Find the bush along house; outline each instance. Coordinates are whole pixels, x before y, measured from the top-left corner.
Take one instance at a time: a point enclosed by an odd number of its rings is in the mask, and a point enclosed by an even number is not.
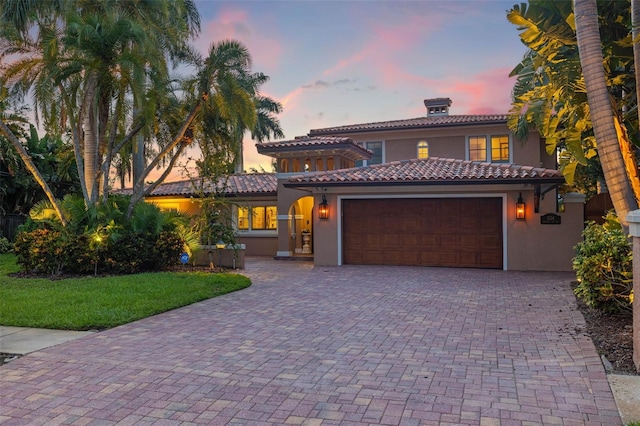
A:
[[[584,195],[571,193],[559,196],[557,187],[565,181],[556,166],[556,159],[546,153],[544,143],[537,132],[531,131],[526,141],[517,140],[507,127],[507,115],[449,115],[451,100],[447,98],[425,99],[426,115],[419,118],[359,124],[311,130],[307,136],[255,145],[259,153],[274,158],[276,173],[235,174],[228,178],[225,191],[234,201],[234,224],[247,255],[261,255],[279,258],[309,258],[317,265],[363,264],[485,268],[511,270],[570,271],[572,266],[573,248],[581,238],[584,222]],[[199,205],[193,197],[190,181],[161,184],[148,199],[162,207],[197,214]]]

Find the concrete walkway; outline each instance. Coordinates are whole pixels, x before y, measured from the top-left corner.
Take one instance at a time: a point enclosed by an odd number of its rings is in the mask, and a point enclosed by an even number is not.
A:
[[[23,355],[77,339],[90,334],[92,332],[61,330],[57,330],[30,328],[0,326],[0,353],[8,353],[12,354]]]
[[[0,424],[302,424],[313,425],[370,424],[406,425],[441,424],[519,425],[530,424],[622,424],[604,369],[590,339],[585,335],[583,319],[568,285],[572,274],[532,273],[408,267],[315,267],[305,262],[275,262],[269,259],[250,258],[245,272],[255,283],[248,289],[37,351],[0,367]]]

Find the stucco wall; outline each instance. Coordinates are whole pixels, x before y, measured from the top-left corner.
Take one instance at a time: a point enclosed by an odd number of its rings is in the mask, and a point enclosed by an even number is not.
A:
[[[484,125],[476,126],[470,125],[461,127],[398,130],[394,131],[366,132],[342,135],[350,137],[356,142],[377,141],[384,141],[385,162],[417,158],[417,143],[422,140],[429,142],[429,157],[466,159],[466,140],[468,136],[479,135],[495,135],[509,133],[506,125]],[[515,164],[529,165],[537,167],[555,168],[555,159],[546,153],[544,143],[540,143],[539,133],[531,130],[525,142],[511,135],[512,159]]]
[[[565,211],[557,213],[561,218],[561,225],[541,225],[540,220],[541,216],[547,213],[555,213],[555,190],[550,191],[540,202],[539,214],[534,212],[534,193],[531,184],[520,188],[493,186],[489,187],[471,186],[457,188],[461,196],[473,196],[479,194],[490,194],[504,198],[503,215],[505,233],[504,238],[505,244],[504,248],[507,252],[505,269],[512,270],[567,271],[572,270],[573,247],[580,241],[583,228],[583,196],[565,203]],[[326,193],[326,198],[331,208],[329,220],[316,220],[314,232],[314,260],[316,265],[341,265],[340,214],[340,199],[356,196],[386,197],[381,188],[373,189],[361,189],[357,192]],[[414,188],[395,187],[393,192],[385,195],[389,197],[443,196],[451,193],[451,188],[431,188],[420,193]],[[520,192],[526,204],[526,217],[524,221],[515,219],[515,205]],[[322,195],[316,194],[315,202],[319,203]]]
[[[277,236],[271,237],[249,236],[242,236],[237,239],[237,242],[246,246],[245,254],[249,256],[275,256],[278,245],[278,240]]]
[[[523,193],[523,197],[527,203],[526,221],[516,220],[513,209],[507,209],[508,213],[507,225],[508,233],[507,245],[509,253],[507,266],[509,270],[567,271],[572,271],[572,259],[574,255],[574,247],[582,238],[581,234],[584,228],[584,195],[565,196],[565,211],[556,213],[561,219],[561,225],[541,225],[541,216],[550,213],[555,213],[555,206],[552,194],[541,201],[540,213],[534,213],[533,193]],[[507,204],[515,204],[519,193],[510,193]]]

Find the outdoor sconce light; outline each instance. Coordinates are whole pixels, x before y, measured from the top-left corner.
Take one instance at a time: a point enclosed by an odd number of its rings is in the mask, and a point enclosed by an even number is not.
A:
[[[322,219],[328,219],[329,217],[329,206],[326,199],[326,197],[323,193],[322,201],[319,205],[318,208],[319,218]]]
[[[522,198],[522,196],[520,192],[516,204],[516,219],[519,220],[525,220],[525,207],[526,205]]]

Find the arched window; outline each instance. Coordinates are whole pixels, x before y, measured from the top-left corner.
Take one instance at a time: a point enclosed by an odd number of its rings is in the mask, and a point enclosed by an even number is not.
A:
[[[317,158],[316,161],[316,171],[323,171],[324,169],[323,163],[323,159],[321,158]]]
[[[280,172],[286,173],[289,172],[288,167],[289,167],[289,163],[287,159],[282,159],[281,162]]]
[[[329,157],[327,160],[327,170],[334,170],[334,159],[333,157]]]
[[[429,147],[428,142],[424,141],[419,141],[417,145],[417,158],[419,159],[428,158],[429,156]]]
[[[299,159],[295,158],[294,157],[292,164],[292,172],[300,172],[301,170],[300,163]]]
[[[310,172],[311,170],[311,160],[310,158],[306,158],[304,162],[304,172]]]

